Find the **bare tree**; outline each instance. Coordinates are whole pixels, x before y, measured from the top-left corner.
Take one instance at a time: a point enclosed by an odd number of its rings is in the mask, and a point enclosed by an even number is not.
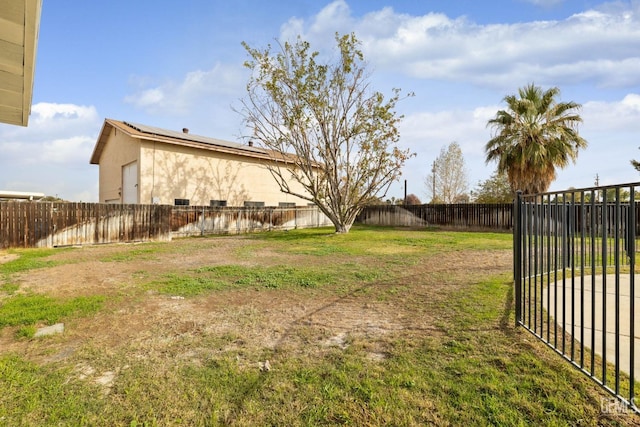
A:
[[[431,174],[427,175],[425,179],[425,185],[427,194],[431,196],[431,203],[458,203],[469,198],[465,198],[468,187],[467,173],[461,148],[457,142],[452,142],[446,147],[442,148],[439,155],[432,165]]]
[[[273,163],[266,165],[280,186],[281,191],[314,202],[335,225],[336,232],[345,233],[349,231],[357,215],[366,204],[378,197],[384,197],[390,185],[400,177],[403,164],[412,154],[398,146],[399,136],[398,123],[403,117],[396,115],[395,107],[400,98],[400,91],[396,88],[388,101],[380,92],[372,91],[359,43],[353,34],[341,36],[335,34],[339,55],[334,63],[319,63],[319,52],[311,52],[309,43],[298,38],[296,42],[279,45],[280,51],[273,53],[270,45],[264,50],[254,49],[243,43],[251,59],[244,64],[253,72],[247,84],[247,96],[242,101],[242,113],[246,126],[252,133],[249,138],[272,154]]]

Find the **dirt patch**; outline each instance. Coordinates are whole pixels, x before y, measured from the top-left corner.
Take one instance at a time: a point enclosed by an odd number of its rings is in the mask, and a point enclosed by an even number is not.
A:
[[[12,261],[18,258],[18,256],[17,254],[13,254],[1,253],[0,251],[0,264],[3,264],[7,262]]]
[[[271,362],[278,364],[278,352],[318,352],[359,346],[365,349],[373,361],[384,361],[387,343],[399,334],[440,334],[429,308],[444,301],[446,295],[471,278],[503,273],[511,268],[511,251],[476,251],[452,252],[425,259],[393,279],[377,281],[337,294],[334,289],[304,289],[292,291],[263,289],[240,289],[215,292],[194,298],[158,294],[139,286],[170,273],[188,272],[200,267],[226,264],[295,265],[302,257],[274,251],[262,243],[238,236],[228,238],[179,240],[166,244],[93,246],[63,251],[49,258],[62,264],[48,268],[33,270],[15,276],[20,292],[32,292],[67,298],[95,294],[109,296],[106,308],[93,317],[78,319],[67,325],[64,336],[51,340],[15,340],[11,327],[0,330],[0,346],[4,351],[19,353],[41,363],[59,362],[72,359],[88,348],[119,358],[134,360],[185,360],[198,364],[217,353],[236,352],[239,359],[255,365],[264,352],[271,353]],[[106,366],[94,374],[94,380],[109,386],[118,366]],[[339,257],[306,257],[306,264],[330,265],[340,261]],[[354,261],[375,263],[375,258]]]

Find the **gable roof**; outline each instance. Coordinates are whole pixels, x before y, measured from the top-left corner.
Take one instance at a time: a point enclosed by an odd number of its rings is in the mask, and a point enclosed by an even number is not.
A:
[[[104,123],[95,146],[90,160],[90,164],[99,164],[100,158],[112,129],[116,129],[121,131],[133,138],[170,144],[185,146],[255,158],[270,159],[269,153],[265,150],[260,148],[183,132],[179,132],[156,127],[110,119],[105,119]]]
[[[27,126],[32,102],[34,71],[41,12],[42,0],[1,0],[0,5],[0,122],[17,125]]]

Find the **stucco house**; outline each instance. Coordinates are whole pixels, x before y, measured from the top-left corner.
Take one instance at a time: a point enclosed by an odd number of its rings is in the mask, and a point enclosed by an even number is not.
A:
[[[105,119],[90,160],[91,164],[99,165],[99,203],[160,204],[210,206],[307,206],[308,201],[281,192],[275,180],[265,166],[269,162],[273,161],[266,151],[257,147],[192,134],[186,129],[175,131],[110,119]],[[301,186],[293,181],[290,186],[302,192]]]
[[[42,0],[1,0],[0,5],[0,123],[27,126],[32,102],[34,71],[39,31]]]

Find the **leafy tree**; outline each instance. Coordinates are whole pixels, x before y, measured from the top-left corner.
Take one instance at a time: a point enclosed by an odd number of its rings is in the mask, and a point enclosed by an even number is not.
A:
[[[46,202],[65,202],[65,200],[61,198],[56,195],[57,196],[45,196],[44,198],[40,199],[39,200],[39,201]]]
[[[513,200],[513,193],[506,174],[500,173],[496,171],[490,178],[484,181],[480,181],[477,186],[476,190],[472,191],[472,196],[476,203],[511,203]]]
[[[431,203],[457,203],[465,200],[464,196],[468,188],[467,175],[462,150],[457,142],[452,142],[446,147],[442,148],[439,155],[434,162],[432,166],[432,173],[426,176],[425,183],[427,194],[431,195],[432,200]]]
[[[592,197],[592,191],[569,191],[576,188],[570,187],[567,192],[558,195],[552,198],[552,202],[559,201],[557,202],[576,203],[581,203],[583,199],[585,203],[591,203]],[[620,202],[630,202],[630,192],[622,188],[619,189],[618,195],[615,188],[609,188],[605,190],[595,190],[594,193],[596,203],[601,203],[603,200],[603,192],[606,192],[607,203],[614,203],[618,198]]]
[[[391,205],[402,205],[404,201],[402,198],[397,198],[392,196],[392,197],[386,200],[386,204]]]
[[[402,165],[413,154],[398,147],[399,135],[398,125],[403,116],[396,115],[395,108],[400,98],[400,89],[394,89],[393,96],[386,100],[382,93],[372,90],[359,42],[353,34],[340,36],[336,34],[338,55],[334,62],[320,63],[319,52],[311,52],[309,43],[299,37],[295,43],[286,42],[277,52],[272,52],[271,45],[261,51],[243,43],[251,59],[244,63],[253,72],[247,84],[247,95],[242,102],[242,113],[247,128],[252,131],[251,139],[272,154],[273,164],[266,166],[279,184],[281,191],[314,202],[333,223],[337,233],[347,233],[361,209],[378,196],[384,197],[390,185],[400,177]],[[297,189],[291,182],[300,183]]]
[[[582,106],[574,102],[557,102],[560,91],[556,86],[545,91],[531,84],[519,89],[518,96],[508,95],[504,99],[509,109],[498,111],[495,118],[489,120],[487,126],[494,128],[494,136],[486,145],[486,162],[497,161],[497,169],[499,173],[506,173],[513,192],[520,190],[527,195],[546,191],[556,176],[556,168],[565,168],[571,161],[575,163],[579,150],[587,147],[587,141],[578,135],[577,126],[583,120],[576,112]]]

